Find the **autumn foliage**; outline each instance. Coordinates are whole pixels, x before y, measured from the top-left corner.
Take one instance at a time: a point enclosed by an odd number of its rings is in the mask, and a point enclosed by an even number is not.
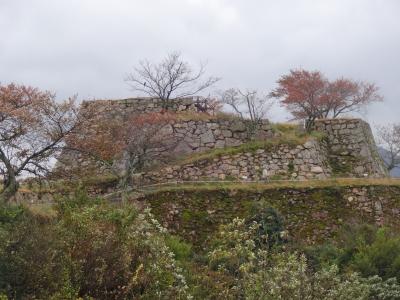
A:
[[[270,95],[281,100],[281,104],[287,108],[293,115],[297,119],[305,119],[308,130],[316,119],[327,118],[335,118],[341,115],[358,111],[370,103],[383,100],[378,92],[378,88],[375,84],[366,82],[358,82],[350,79],[340,78],[333,81],[328,80],[321,72],[317,71],[312,72],[304,70],[291,70],[289,74],[281,77],[278,81],[278,87],[272,91]]]
[[[48,91],[41,91],[35,88],[27,86],[14,84],[0,85],[0,170],[3,181],[3,188],[0,194],[0,199],[6,201],[15,194],[18,188],[18,177],[25,174],[31,174],[37,176],[45,174],[50,168],[49,164],[51,159],[60,149],[65,137],[69,135],[77,126],[79,122],[76,105],[73,98],[67,100],[62,102],[56,102],[54,94]]]
[[[164,111],[160,113],[156,112],[127,116],[122,119],[118,119],[99,117],[92,118],[86,129],[81,131],[78,134],[69,136],[67,143],[67,148],[89,157],[121,179],[121,183],[128,185],[132,173],[139,171],[145,166],[146,162],[154,162],[154,160],[161,160],[167,156],[170,149],[176,145],[177,140],[173,133],[170,124],[176,120],[175,113]]]

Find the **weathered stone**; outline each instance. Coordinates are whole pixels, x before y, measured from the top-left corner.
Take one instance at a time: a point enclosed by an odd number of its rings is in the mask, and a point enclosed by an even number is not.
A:
[[[215,143],[215,148],[224,148],[225,146],[225,140],[217,140]]]
[[[222,130],[222,135],[225,137],[229,137],[227,138],[232,137],[232,131],[230,130]]]
[[[219,127],[219,124],[215,123],[207,123],[207,127],[213,130],[216,129],[220,128]]]
[[[176,147],[175,147],[174,151],[179,154],[180,153],[184,153],[182,154],[190,152],[192,149],[192,148],[187,142],[183,141],[181,141],[181,143],[180,141]]]
[[[225,141],[225,143],[227,147],[232,146],[237,146],[241,144],[241,142],[239,140],[231,138],[227,138]]]
[[[354,168],[354,172],[357,174],[362,174],[366,171],[365,170],[364,166],[356,166],[358,167]]]
[[[226,175],[222,173],[221,172],[218,176],[219,179],[221,180],[225,180],[226,179]]]
[[[200,135],[200,139],[201,143],[205,144],[208,143],[214,143],[215,141],[215,139],[213,133],[211,131],[207,131],[209,132],[206,132]]]
[[[246,127],[244,123],[245,122],[239,121],[235,121],[237,122],[233,122],[233,124],[231,126],[231,130],[234,132],[242,132],[246,131]]]
[[[300,169],[301,171],[305,171],[305,172],[310,170],[310,167],[307,165],[300,165]]]
[[[313,173],[322,173],[324,172],[322,168],[323,167],[317,166],[313,166],[310,171]]]
[[[304,144],[304,148],[308,149],[316,147],[315,146],[315,145],[313,141],[308,141]]]

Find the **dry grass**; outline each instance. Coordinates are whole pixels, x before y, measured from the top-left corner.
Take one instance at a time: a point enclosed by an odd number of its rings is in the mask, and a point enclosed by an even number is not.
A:
[[[236,115],[231,113],[219,112],[213,115],[206,113],[187,111],[184,111],[180,112],[176,112],[174,115],[177,121],[201,121],[222,120],[241,120],[239,116]]]
[[[82,186],[97,186],[115,184],[117,183],[118,179],[115,175],[99,175],[97,176],[88,176],[78,180],[71,179],[73,180],[64,179],[44,181],[40,184],[37,182],[33,182],[28,183],[23,181],[18,191],[24,193],[60,193],[74,191],[77,187]]]
[[[37,203],[33,204],[24,204],[25,207],[28,208],[31,213],[43,219],[52,219],[56,217],[57,213],[54,207],[54,204],[50,203]]]
[[[400,179],[390,178],[338,178],[334,179],[319,180],[297,181],[283,181],[261,182],[195,182],[175,184],[174,183],[150,187],[152,188],[147,191],[152,192],[171,191],[190,190],[244,190],[253,190],[257,191],[275,189],[299,189],[306,188],[310,189],[317,188],[346,187],[380,186],[400,186]]]

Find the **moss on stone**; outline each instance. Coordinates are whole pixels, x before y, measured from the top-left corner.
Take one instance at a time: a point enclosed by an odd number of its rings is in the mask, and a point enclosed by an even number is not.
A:
[[[143,200],[147,202],[155,214],[173,233],[181,236],[199,249],[206,248],[220,225],[229,222],[236,217],[249,218],[260,212],[263,208],[271,207],[277,210],[284,218],[284,223],[292,238],[299,242],[310,244],[324,241],[335,236],[342,223],[360,222],[375,223],[375,215],[357,207],[347,201],[348,193],[353,189],[346,186],[330,186],[332,187],[311,188],[240,189],[223,187],[216,189],[191,188],[172,191],[162,191],[145,196]],[[380,186],[368,186],[368,196],[371,201],[370,206],[374,207],[374,202],[384,197],[388,200],[384,203],[385,224],[400,228],[400,223],[397,219],[396,210],[400,202],[400,186]],[[175,213],[171,214],[172,209]]]
[[[340,176],[345,176],[351,173],[358,160],[354,157],[350,155],[345,155],[341,154],[341,150],[336,152],[329,152],[328,157],[328,162],[332,170],[332,174],[335,176],[342,177]]]

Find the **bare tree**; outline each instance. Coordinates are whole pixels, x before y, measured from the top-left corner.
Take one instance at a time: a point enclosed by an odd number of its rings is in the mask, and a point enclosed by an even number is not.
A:
[[[271,108],[273,104],[273,102],[269,96],[260,94],[257,90],[247,90],[243,92],[239,89],[232,88],[221,92],[221,102],[230,106],[239,117],[243,119],[248,118],[254,123],[260,123],[264,119]]]
[[[197,97],[196,101],[194,105],[197,109],[197,111],[201,113],[205,113],[211,115],[215,115],[221,111],[223,105],[220,100],[216,97],[211,97],[209,94],[208,97]]]
[[[194,70],[190,64],[182,59],[179,52],[172,52],[165,57],[161,62],[155,64],[145,60],[139,62],[139,66],[134,68],[134,72],[127,75],[125,81],[131,86],[133,90],[162,100],[164,109],[168,109],[170,100],[178,98],[193,96],[215,84],[220,79],[216,77],[209,77],[203,80],[205,72],[205,65],[200,63],[198,70]]]
[[[55,102],[55,95],[47,91],[40,91],[34,88],[21,85],[10,84],[6,86],[0,86],[0,172],[3,178],[3,186],[0,192],[0,201],[7,202],[18,191],[18,177],[25,174],[31,174],[35,176],[41,176],[48,172],[51,167],[51,160],[59,151],[64,139],[74,131],[79,124],[77,109],[73,98],[63,102]]]
[[[121,138],[123,146],[123,158],[124,166],[120,184],[123,188],[130,185],[132,181],[132,174],[143,169],[147,164],[151,165],[155,162],[164,162],[171,157],[171,151],[177,144],[179,140],[174,133],[171,124],[175,119],[175,115],[166,113],[161,114],[157,113],[150,113],[144,115],[136,116],[129,119],[125,130],[121,132]]]
[[[400,166],[400,124],[390,124],[386,126],[377,126],[377,130],[378,142],[384,149],[388,151],[388,156],[384,160],[387,167],[389,171],[395,168]]]

